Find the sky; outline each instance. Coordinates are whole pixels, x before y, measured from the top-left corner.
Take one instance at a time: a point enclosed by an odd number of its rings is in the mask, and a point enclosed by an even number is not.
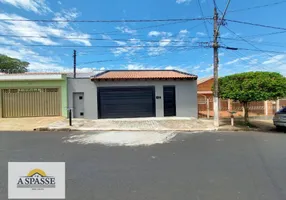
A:
[[[187,21],[137,22],[127,22],[123,20],[183,19],[202,18],[212,18],[214,5],[212,0],[97,0],[90,1],[84,0],[0,0],[0,53],[29,62],[29,71],[46,72],[61,72],[72,71],[73,65],[73,50],[77,50],[77,67],[79,72],[95,72],[114,69],[129,70],[158,69],[174,69],[198,75],[199,78],[212,76],[213,71],[213,50],[210,46],[213,40],[213,23],[212,19]],[[221,46],[241,48],[235,51],[219,47],[219,75],[223,76],[246,71],[276,71],[286,76],[286,31],[276,29],[244,24],[228,21],[233,20],[286,28],[286,23],[283,15],[286,9],[286,1],[272,0],[232,0],[225,17],[226,21],[221,25],[219,42]],[[226,6],[228,0],[216,0],[220,18]],[[119,20],[116,22],[74,22],[74,20]],[[6,19],[37,20],[55,20],[51,22],[27,21],[10,21]],[[69,22],[63,22],[59,20],[69,20]]]

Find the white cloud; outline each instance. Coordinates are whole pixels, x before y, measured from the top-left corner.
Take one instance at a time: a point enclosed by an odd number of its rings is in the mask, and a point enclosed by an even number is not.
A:
[[[168,66],[164,68],[167,70],[173,70],[175,68],[172,66]]]
[[[22,60],[27,61],[31,64],[29,65],[28,69],[29,71],[48,72],[61,71],[68,70],[68,68],[64,66],[57,63],[61,59],[56,57],[42,56],[39,54],[27,48],[22,47],[14,48],[1,48],[0,46],[0,52],[5,55]]]
[[[58,4],[61,5],[62,5],[62,2],[61,1],[57,1]]]
[[[134,55],[137,52],[143,49],[141,46],[132,47],[128,46],[126,47],[119,47],[111,50],[112,53],[116,56],[118,56],[122,54],[126,54],[128,56]]]
[[[183,72],[188,72],[187,68],[189,67],[177,66],[170,65],[168,66],[167,66],[163,69],[168,70],[177,70]]]
[[[149,48],[148,49],[148,55],[153,56],[159,55],[165,53],[166,51],[167,50],[163,47],[151,47]]]
[[[131,42],[129,43],[133,44],[137,44],[141,42],[141,41],[142,40],[133,38],[128,40]]]
[[[156,66],[148,66],[138,63],[134,63],[136,64],[129,64],[123,67],[126,69],[131,70],[153,70],[160,69],[160,67]]]
[[[122,45],[126,45],[126,42],[120,41],[113,41],[119,45],[124,46]]]
[[[96,70],[94,68],[90,68],[84,67],[86,68],[78,68],[76,69],[77,73],[90,73]]]
[[[284,55],[278,55],[274,56],[271,58],[263,62],[262,64],[266,65],[271,64],[279,64],[280,63],[281,65],[281,60],[285,58],[286,56]]]
[[[77,10],[76,8],[70,8],[72,9],[67,9],[63,10],[60,12],[55,13],[55,18],[54,16],[53,20],[73,20],[77,18],[80,14]],[[69,23],[67,22],[58,22],[53,25],[60,28],[64,28],[68,27]]]
[[[110,36],[103,34],[101,35],[103,39],[108,40],[112,40],[112,38]]]
[[[148,36],[155,36],[156,37],[160,35],[160,32],[156,31],[150,31],[148,34]]]
[[[218,54],[218,55],[222,57],[223,56],[226,54],[222,52]]]
[[[187,4],[191,2],[191,0],[176,0],[176,1],[177,4],[181,4],[186,3]]]
[[[162,46],[166,46],[170,44],[171,40],[172,39],[163,39],[159,41],[159,45]]]
[[[258,59],[253,59],[249,61],[249,64],[252,65],[258,64]]]
[[[185,35],[189,33],[188,30],[184,29],[185,30],[180,30],[179,34],[181,35]]]
[[[129,70],[143,70],[147,68],[145,67],[141,64],[129,64],[125,67]]]
[[[234,64],[240,61],[240,59],[238,58],[236,59],[235,59],[231,61],[225,63],[225,65],[229,65]]]
[[[207,35],[203,32],[197,32],[196,35],[201,36],[205,36]]]
[[[105,67],[101,67],[100,70],[103,71],[105,70]]]
[[[138,31],[128,28],[130,27],[124,26],[119,26],[115,27],[115,28],[123,33],[134,34],[138,33],[136,32]]]
[[[164,32],[154,31],[150,31],[148,34],[148,36],[152,37],[152,36],[156,37],[160,36],[164,36],[171,37],[172,35],[172,33],[168,32]]]
[[[210,66],[206,68],[199,71],[199,72],[204,73],[208,73],[212,71],[213,69],[213,65],[210,65]]]
[[[259,37],[261,38],[256,38],[252,40],[252,41],[260,43],[263,42],[263,38]]]
[[[56,45],[59,43],[52,40],[52,36],[61,37],[73,37],[70,39],[65,40],[70,42],[83,44],[87,46],[92,46],[88,39],[90,36],[74,30],[73,29],[67,30],[63,28],[56,27],[43,25],[39,25],[38,23],[31,21],[24,21],[20,23],[16,21],[0,21],[0,33],[5,34],[10,34],[18,36],[36,36],[34,37],[23,37],[15,38],[15,40],[21,40],[27,42],[33,42],[40,43],[46,45]],[[0,13],[0,19],[10,18],[13,19],[28,19],[14,14],[10,14]]]
[[[50,12],[51,12],[51,10],[46,3],[46,1],[44,0],[0,0],[1,3],[9,4],[15,6],[15,7],[25,9],[25,10],[34,12],[38,14],[44,14]]]
[[[13,45],[17,46],[21,45],[21,44],[12,40],[6,39],[8,38],[0,37],[0,43],[2,44]]]
[[[224,37],[229,37],[231,34],[228,32],[222,34],[219,36]]]

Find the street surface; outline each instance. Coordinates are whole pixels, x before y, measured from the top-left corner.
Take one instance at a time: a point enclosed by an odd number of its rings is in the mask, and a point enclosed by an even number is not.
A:
[[[179,134],[168,143],[149,146],[132,147],[120,146],[106,146],[99,144],[90,144],[64,143],[64,137],[82,133],[58,132],[0,132],[0,200],[7,200],[7,161],[22,162],[66,162],[66,199],[73,200],[193,200],[286,200],[286,135],[282,133],[266,132],[214,132]]]

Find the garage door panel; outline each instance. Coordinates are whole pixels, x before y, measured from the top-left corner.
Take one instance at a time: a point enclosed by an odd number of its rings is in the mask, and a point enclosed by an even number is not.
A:
[[[132,117],[150,117],[155,116],[155,112],[154,91],[155,91],[154,87],[123,87],[125,88],[117,87],[111,88],[98,88],[98,104],[99,118],[118,118],[127,117],[125,118]]]
[[[3,112],[2,115],[7,118],[12,117],[27,117],[50,116],[60,116],[61,112],[60,99],[60,90],[57,88],[20,88],[16,89],[2,89],[2,108]]]

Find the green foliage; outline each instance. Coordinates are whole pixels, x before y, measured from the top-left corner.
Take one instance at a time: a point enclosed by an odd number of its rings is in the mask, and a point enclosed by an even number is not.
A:
[[[231,99],[239,101],[243,103],[254,101],[274,100],[280,98],[286,97],[286,78],[280,74],[275,72],[244,72],[246,73],[241,73],[223,77],[219,79],[219,94],[220,98],[227,99]]]
[[[18,59],[12,58],[5,55],[0,54],[0,72],[5,73],[23,73],[28,71],[27,68],[29,64],[28,62],[24,62]]]

